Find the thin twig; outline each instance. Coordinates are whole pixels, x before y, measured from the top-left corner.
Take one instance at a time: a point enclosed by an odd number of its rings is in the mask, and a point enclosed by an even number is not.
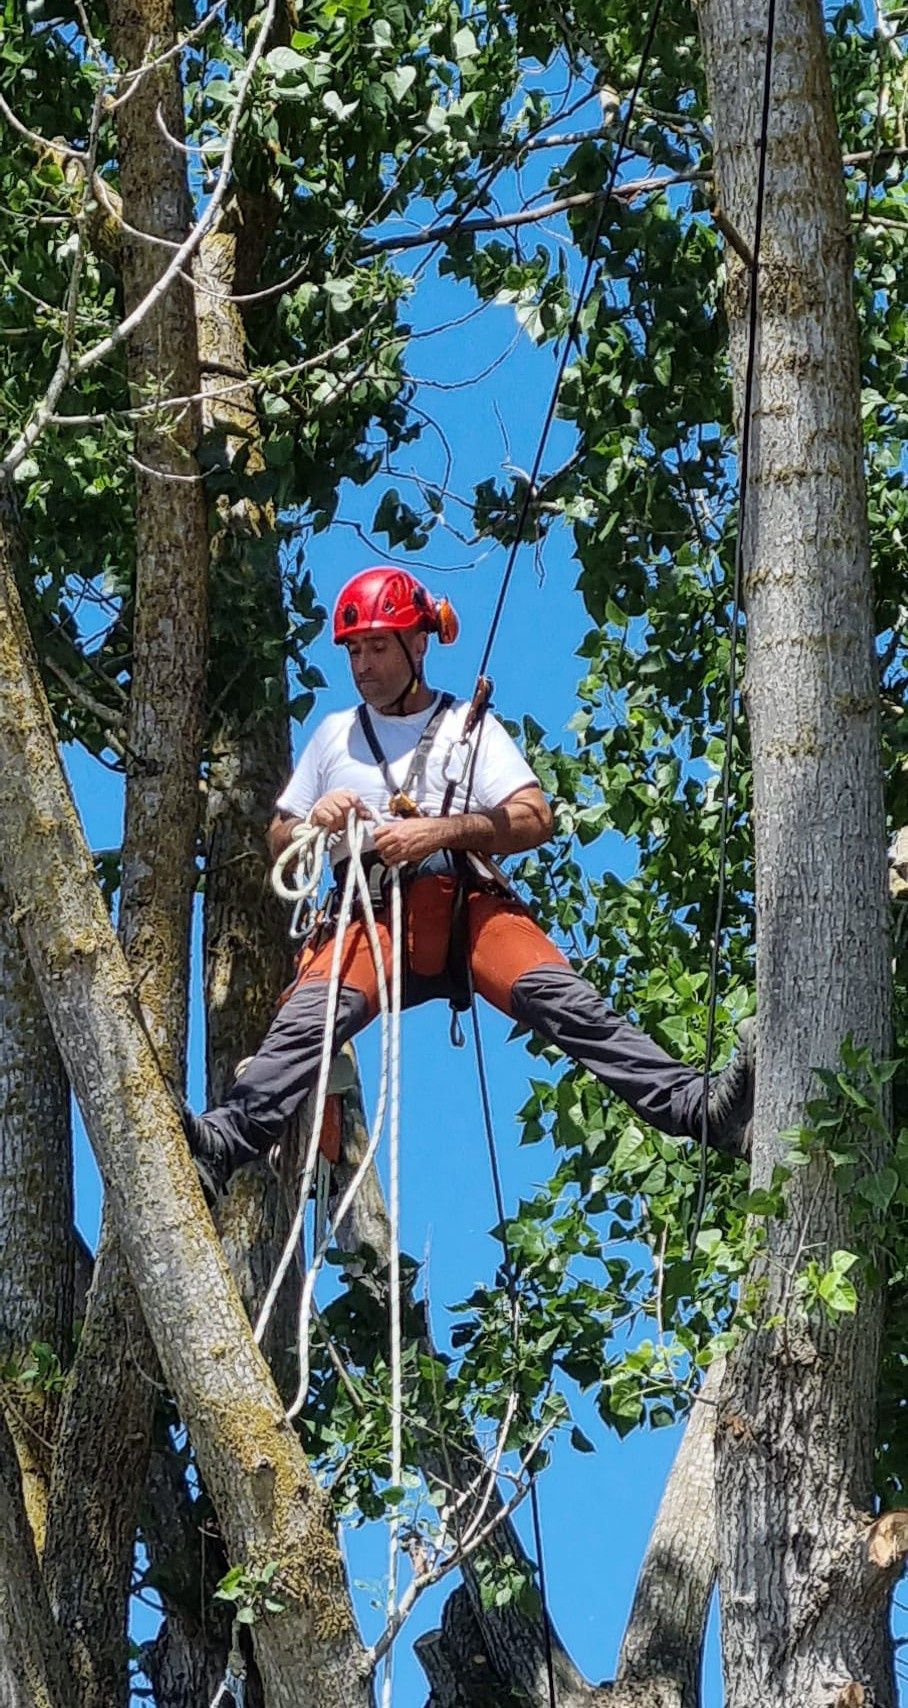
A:
[[[126,103],[132,96],[144,78],[179,54],[205,31],[225,4],[227,0],[215,0],[215,3],[200,21],[162,53],[134,70],[117,74],[117,81],[127,83],[125,91],[110,102],[110,110],[115,110]]]
[[[676,185],[705,180],[710,176],[705,171],[694,170],[661,177],[653,176],[613,187],[610,191],[578,192],[534,209],[526,208],[498,215],[466,220],[448,225],[429,227],[415,233],[371,240],[362,246],[361,253],[367,256],[384,252],[412,249],[428,244],[445,243],[449,237],[513,228],[535,223],[571,209],[596,204],[606,198],[620,202],[630,201],[640,194],[656,191],[661,192]]]
[[[429,1571],[414,1577],[401,1598],[393,1616],[368,1656],[370,1664],[377,1665],[392,1644],[422,1594],[440,1581],[469,1557],[482,1545],[499,1525],[508,1519],[529,1493],[531,1484],[529,1480],[520,1484],[491,1520],[461,1548],[457,1548]],[[551,1427],[547,1424],[538,1433],[531,1446],[520,1462],[523,1474]]]

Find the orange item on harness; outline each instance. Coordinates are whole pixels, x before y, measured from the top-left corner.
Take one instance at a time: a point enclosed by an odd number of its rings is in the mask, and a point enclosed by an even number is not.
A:
[[[469,957],[475,991],[507,1015],[512,1015],[511,996],[512,986],[525,973],[544,965],[568,965],[565,957],[538,926],[523,903],[505,896],[472,890],[467,897]],[[411,971],[419,977],[432,978],[443,973],[447,960],[456,879],[434,875],[415,879],[406,891],[405,938]],[[348,929],[339,971],[339,982],[363,993],[372,1018],[378,1011],[378,989],[372,951],[362,921],[355,920]],[[285,1001],[302,982],[330,979],[334,943],[333,934],[302,950],[295,978],[281,999]],[[391,941],[385,918],[379,915],[375,921],[387,978],[391,978]]]
[[[340,1158],[342,1130],[342,1095],[331,1092],[326,1098],[321,1131],[319,1137],[319,1152],[332,1165],[336,1164]]]

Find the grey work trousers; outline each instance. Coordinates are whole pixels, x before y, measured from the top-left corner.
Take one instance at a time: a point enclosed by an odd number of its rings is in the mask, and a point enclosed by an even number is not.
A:
[[[675,1061],[651,1039],[613,1011],[593,986],[567,965],[554,962],[523,973],[512,986],[510,1014],[589,1070],[646,1122],[668,1135],[699,1137],[703,1073]],[[289,1119],[316,1081],[321,1056],[328,990],[327,981],[315,980],[299,984],[279,1011],[262,1044],[218,1108],[207,1112],[202,1119],[223,1140],[232,1169],[279,1141]],[[333,1053],[367,1024],[371,1012],[365,995],[350,985],[339,988]]]

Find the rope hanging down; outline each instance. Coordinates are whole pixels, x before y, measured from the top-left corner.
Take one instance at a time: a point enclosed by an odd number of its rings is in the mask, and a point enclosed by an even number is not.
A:
[[[486,675],[522,540],[523,531],[536,491],[536,487],[551,428],[554,420],[563,377],[579,332],[581,318],[591,286],[599,243],[620,169],[624,160],[628,136],[651,52],[663,0],[654,0],[634,85],[630,96],[596,222],[575,305],[562,352],[558,362],[550,397],[518,517],[514,538],[510,548],[477,674],[479,681]]]
[[[315,1174],[328,1091],[344,947],[356,896],[373,959],[377,982],[380,1020],[380,1077],[375,1112],[366,1149],[333,1214],[335,1226],[345,1217],[374,1159],[388,1113],[389,1135],[389,1346],[392,1488],[402,1487],[402,1373],[400,1234],[400,1019],[402,1000],[402,905],[399,867],[390,867],[391,985],[389,990],[370,888],[361,857],[366,825],[352,810],[347,821],[349,856],[334,937],[326,1003],[326,1014],[311,1127],[294,1219],[255,1328],[255,1342],[260,1343],[286,1273],[298,1251],[306,1210]],[[317,896],[327,855],[328,833],[305,823],[296,827],[291,841],[274,865],[272,883],[279,897],[294,902],[291,930],[297,938],[305,936],[305,922]],[[314,1288],[330,1244],[329,1229],[325,1229],[304,1275],[298,1315],[298,1391],[286,1415],[292,1420],[304,1406],[310,1382],[309,1338]],[[400,1515],[395,1507],[389,1521],[387,1614],[390,1624],[397,1611]],[[393,1645],[384,1657],[381,1708],[391,1708]],[[294,866],[293,883],[287,882],[287,867]]]
[[[591,286],[599,243],[625,152],[630,129],[652,49],[663,0],[654,0],[633,88],[629,100],[595,226],[573,313],[558,364],[541,430],[478,669],[473,704],[480,704],[476,739],[467,777],[463,812],[469,812],[484,713],[492,691],[486,675],[504,610],[555,414],[564,374],[579,332],[581,318]],[[501,1178],[475,992],[470,982],[470,1010],[484,1127],[501,1234],[504,1270],[512,1309],[512,1322],[515,1339],[519,1333],[515,1271],[509,1247]],[[541,1606],[549,1708],[557,1708],[551,1617],[548,1604],[541,1519],[535,1473],[530,1476],[531,1518]]]

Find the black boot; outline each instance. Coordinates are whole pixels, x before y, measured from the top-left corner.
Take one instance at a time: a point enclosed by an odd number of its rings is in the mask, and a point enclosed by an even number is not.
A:
[[[707,1099],[708,1141],[711,1147],[726,1154],[749,1158],[751,1153],[754,1103],[756,1048],[756,1020],[752,1017],[741,1022],[738,1028],[739,1048],[726,1067],[711,1081]]]
[[[182,1124],[206,1201],[211,1208],[225,1188],[232,1171],[232,1160],[226,1142],[213,1125],[184,1105],[181,1111]]]

